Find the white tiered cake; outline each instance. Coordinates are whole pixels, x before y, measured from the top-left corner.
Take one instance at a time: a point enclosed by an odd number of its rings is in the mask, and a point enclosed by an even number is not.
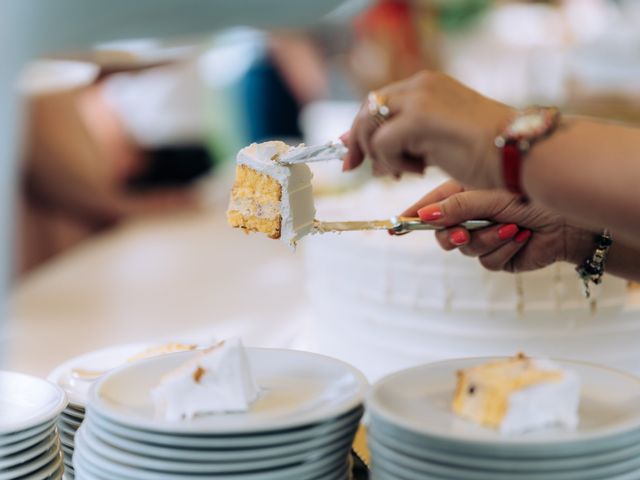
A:
[[[416,232],[400,237],[392,237],[383,232],[354,232],[337,235],[328,234],[307,238],[301,248],[305,258],[312,315],[308,331],[307,348],[342,359],[358,367],[373,380],[392,371],[420,363],[456,357],[510,355],[524,350],[528,355],[580,359],[607,364],[640,373],[640,310],[630,305],[627,281],[607,275],[592,302],[584,298],[579,280],[571,264],[557,264],[542,270],[516,275],[485,270],[478,261],[454,252],[443,252],[430,232]],[[317,199],[317,218],[324,220],[361,220],[390,217],[400,212],[440,182],[441,177],[395,183],[373,182],[355,193]]]

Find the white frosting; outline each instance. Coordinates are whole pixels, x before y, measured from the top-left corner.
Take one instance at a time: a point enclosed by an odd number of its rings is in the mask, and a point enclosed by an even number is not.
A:
[[[315,215],[315,209],[311,182],[312,174],[308,166],[304,164],[299,164],[286,166],[276,163],[273,159],[274,155],[281,155],[291,148],[284,143],[279,141],[271,141],[258,144],[254,143],[240,150],[237,156],[237,164],[246,165],[255,170],[276,179],[282,186],[282,198],[279,210],[282,218],[281,233],[281,239],[291,245],[295,245],[297,241],[305,235],[311,232]],[[274,217],[274,210],[277,214],[277,205],[264,206],[264,215]],[[231,203],[230,208],[238,208],[242,212],[242,204],[235,205]]]
[[[534,362],[539,369],[550,371],[558,371],[562,373],[562,377],[560,381],[547,382],[531,386],[515,392],[509,398],[508,408],[500,427],[500,432],[504,434],[515,434],[553,426],[558,426],[568,429],[576,429],[579,420],[578,411],[580,400],[581,383],[577,374],[570,370],[562,368],[558,365],[548,360],[538,360]]]
[[[535,356],[584,359],[640,372],[640,313],[627,306],[627,281],[607,275],[599,290],[595,308],[582,294],[581,284],[572,265],[559,263],[541,270],[519,274],[486,271],[476,260],[454,252],[443,252],[431,232],[416,232],[400,237],[392,237],[383,232],[349,232],[338,235],[330,234],[309,237],[301,247],[305,260],[311,316],[306,343],[307,348],[343,359],[365,372],[372,381],[395,370],[426,362],[458,357],[510,355],[519,350]],[[388,218],[402,211],[441,182],[442,178],[428,177],[420,180],[395,182],[374,182],[356,193],[317,199],[318,217],[325,221]]]
[[[199,414],[247,411],[258,395],[259,389],[253,377],[246,353],[239,339],[230,339],[220,344],[205,350],[188,362],[164,376],[160,384],[151,392],[158,416],[170,421],[177,421],[183,419],[190,419]]]

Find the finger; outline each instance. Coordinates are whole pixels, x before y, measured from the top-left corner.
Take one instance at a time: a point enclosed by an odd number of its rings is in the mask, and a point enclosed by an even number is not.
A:
[[[453,195],[464,191],[464,187],[459,183],[453,180],[450,180],[440,185],[425,195],[419,200],[399,215],[413,217],[418,216],[418,210],[429,205],[440,202]],[[438,205],[436,208],[439,211]]]
[[[367,98],[363,103],[354,120],[348,138],[347,146],[349,153],[343,164],[343,171],[352,170],[360,165],[371,151],[369,143],[372,132],[381,125],[369,111]],[[385,99],[385,103],[389,108],[391,117],[400,111],[400,104],[396,94],[403,90],[396,85],[391,85],[377,91]]]
[[[518,254],[527,243],[531,235],[531,230],[523,230],[515,237],[514,241],[509,242],[490,253],[479,257],[480,263],[487,269],[493,271],[498,271],[507,270],[507,266],[511,264],[515,255]]]
[[[416,156],[410,156],[406,147],[415,133],[415,123],[409,116],[399,114],[393,117],[372,131],[370,140],[369,153],[374,161],[386,166],[391,170],[413,173],[423,173],[426,164],[424,159]]]
[[[511,206],[519,203],[519,199],[514,195],[501,191],[472,190],[454,194],[439,202],[420,208],[417,213],[421,220],[435,225],[446,226],[455,225],[467,220],[474,219],[492,218],[498,222],[510,223],[514,215]]]
[[[511,223],[487,228],[472,232],[470,240],[466,245],[460,247],[460,252],[467,256],[474,257],[484,256],[489,254],[513,240],[519,232],[519,227],[515,224]]]
[[[467,244],[471,238],[470,232],[461,227],[454,227],[454,228],[443,230],[436,232],[436,238],[443,249],[449,251]]]

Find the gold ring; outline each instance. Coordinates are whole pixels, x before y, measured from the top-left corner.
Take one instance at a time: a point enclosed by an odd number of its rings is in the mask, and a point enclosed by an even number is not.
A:
[[[385,103],[384,97],[380,94],[372,90],[368,95],[367,103],[368,111],[375,121],[380,125],[390,117],[391,113],[390,109]]]

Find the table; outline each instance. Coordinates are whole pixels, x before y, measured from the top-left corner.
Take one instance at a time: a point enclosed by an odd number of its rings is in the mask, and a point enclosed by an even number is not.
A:
[[[13,295],[13,312],[10,319],[5,368],[43,376],[64,360],[82,353],[118,343],[138,341],[202,340],[240,335],[247,346],[292,347],[304,326],[297,312],[304,303],[302,259],[281,242],[267,240],[259,235],[245,235],[226,226],[224,209],[221,205],[213,209],[132,220],[51,261],[19,282]]]

